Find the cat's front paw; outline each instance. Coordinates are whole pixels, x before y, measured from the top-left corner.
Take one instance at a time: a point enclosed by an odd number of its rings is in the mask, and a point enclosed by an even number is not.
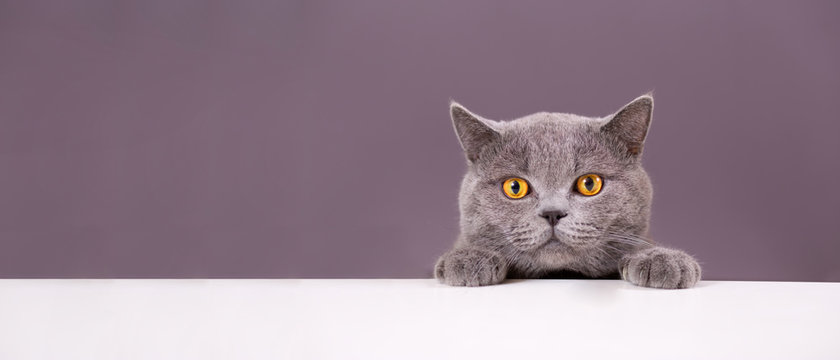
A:
[[[448,285],[457,286],[480,286],[498,284],[504,280],[507,272],[507,264],[502,255],[496,252],[484,249],[471,247],[465,247],[452,250],[440,257],[435,267],[435,277],[441,282]]]
[[[625,256],[620,263],[620,271],[622,278],[634,284],[639,286],[668,289],[679,289],[692,287],[701,278],[701,268],[695,259],[683,251],[659,247],[653,247]]]

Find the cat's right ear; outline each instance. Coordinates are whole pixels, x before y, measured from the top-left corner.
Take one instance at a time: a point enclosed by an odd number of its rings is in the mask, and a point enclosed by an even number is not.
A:
[[[500,138],[498,131],[492,128],[489,122],[474,114],[458,103],[452,101],[450,104],[450,113],[455,130],[466,156],[469,161],[474,162],[477,160],[483,148],[496,141]]]

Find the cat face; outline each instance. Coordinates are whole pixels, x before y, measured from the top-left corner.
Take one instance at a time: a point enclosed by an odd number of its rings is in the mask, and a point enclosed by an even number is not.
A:
[[[469,166],[461,187],[460,198],[462,241],[491,248],[505,254],[514,267],[525,273],[546,271],[557,268],[576,269],[597,277],[599,269],[614,269],[616,255],[634,244],[633,239],[646,235],[651,201],[651,188],[649,180],[641,165],[640,157],[651,116],[653,102],[649,95],[635,100],[613,115],[601,118],[590,118],[570,114],[538,113],[508,122],[499,122],[481,118],[454,102],[451,107],[452,118]]]

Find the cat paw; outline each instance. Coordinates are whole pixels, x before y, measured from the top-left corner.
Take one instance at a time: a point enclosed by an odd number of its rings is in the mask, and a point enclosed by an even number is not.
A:
[[[681,289],[693,287],[701,276],[701,268],[695,259],[683,251],[659,247],[652,247],[626,256],[621,260],[619,268],[622,278],[638,286],[667,289]]]
[[[435,266],[435,277],[442,283],[453,286],[481,286],[497,284],[504,280],[507,272],[507,264],[502,255],[496,252],[479,248],[467,247],[454,249],[440,257]]]

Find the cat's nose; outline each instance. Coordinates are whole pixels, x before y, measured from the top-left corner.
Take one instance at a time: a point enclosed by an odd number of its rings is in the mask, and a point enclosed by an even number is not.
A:
[[[562,210],[550,210],[546,211],[540,212],[540,216],[546,219],[553,228],[559,221],[561,219],[567,216],[566,212]]]

